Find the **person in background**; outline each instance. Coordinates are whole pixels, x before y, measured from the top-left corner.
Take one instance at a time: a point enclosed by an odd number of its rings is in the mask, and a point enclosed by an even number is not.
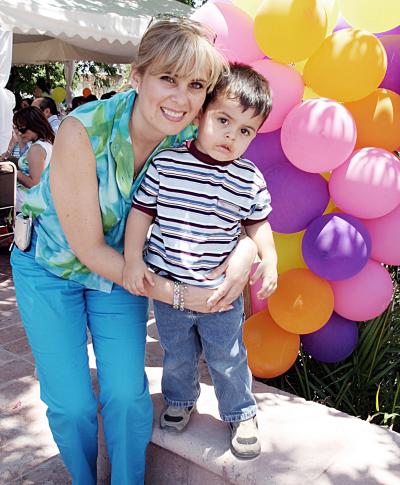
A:
[[[47,120],[39,108],[33,106],[19,110],[15,113],[13,118],[14,128],[19,135],[22,143],[29,146],[28,150],[18,159],[17,165],[18,169],[17,174],[17,186],[16,211],[20,212],[27,190],[35,186],[39,183],[42,172],[49,163],[52,152],[52,147],[54,140],[54,134]]]
[[[160,419],[160,427],[166,431],[181,432],[187,425],[200,393],[198,362],[202,350],[208,365],[218,400],[221,419],[229,424],[231,432],[231,451],[238,458],[254,458],[260,454],[261,448],[256,417],[256,402],[251,391],[252,380],[242,335],[244,309],[242,296],[232,303],[233,308],[220,314],[196,313],[184,308],[184,285],[190,284],[212,288],[220,284],[221,280],[208,280],[207,274],[221,264],[233,251],[240,237],[242,224],[257,247],[261,261],[251,281],[262,280],[258,298],[266,299],[277,287],[277,259],[271,227],[266,218],[271,211],[270,198],[263,175],[251,161],[240,158],[271,111],[271,97],[268,83],[264,77],[245,64],[232,64],[229,75],[223,75],[212,92],[208,96],[200,118],[198,138],[188,147],[163,150],[153,158],[142,184],[134,196],[125,234],[125,252],[124,287],[138,296],[144,293],[144,282],[153,283],[153,274],[150,269],[175,281],[176,296],[173,305],[155,301],[154,308],[160,343],[164,351],[162,390],[167,406]],[[154,220],[153,228],[146,248],[146,265],[143,260],[143,248],[150,226]]]
[[[32,99],[30,98],[22,98],[19,104],[19,109],[27,108],[28,107],[32,105]]]
[[[36,99],[32,102],[32,106],[36,106],[41,110],[48,121],[55,134],[57,133],[60,124],[59,113],[55,101],[50,97],[41,97]]]
[[[86,103],[86,98],[83,96],[77,96],[73,98],[71,102],[71,111],[75,110],[76,108]]]
[[[103,94],[102,95],[100,99],[105,100],[103,99],[108,99],[115,95],[116,94],[116,90],[115,92],[114,90]]]
[[[51,87],[47,80],[43,77],[38,77],[36,80],[35,86],[33,92],[34,97],[36,98],[43,97],[45,96],[50,97]]]
[[[162,148],[180,145],[197,132],[191,124],[201,108],[206,96],[228,65],[213,45],[208,30],[198,22],[182,19],[154,20],[140,42],[135,73],[137,89],[117,94],[108,100],[90,102],[76,109],[62,121],[56,138],[52,158],[38,185],[29,191],[23,206],[23,214],[32,214],[34,220],[31,247],[26,253],[14,247],[11,258],[18,307],[34,356],[41,388],[41,397],[47,405],[49,423],[63,460],[72,477],[73,485],[96,485],[96,474],[98,419],[98,402],[92,389],[87,349],[87,334],[90,330],[96,357],[100,404],[107,447],[111,463],[111,483],[117,485],[143,485],[146,449],[152,430],[152,405],[144,365],[148,300],[131,294],[122,287],[124,232],[133,194],[137,189],[153,156]],[[215,271],[213,277],[226,272],[225,281],[215,290],[187,287],[185,305],[195,311],[218,311],[227,307],[238,297],[246,283],[256,251],[250,238],[243,238],[231,259]],[[154,286],[146,288],[148,296],[170,303],[173,299],[173,285],[168,279],[157,277]]]

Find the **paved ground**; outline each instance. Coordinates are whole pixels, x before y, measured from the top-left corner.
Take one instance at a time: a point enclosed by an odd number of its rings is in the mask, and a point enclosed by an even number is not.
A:
[[[58,455],[58,451],[52,439],[44,412],[45,408],[39,397],[39,385],[34,376],[33,358],[21,323],[16,305],[8,254],[2,250],[0,257],[0,485],[68,485],[70,481]]]

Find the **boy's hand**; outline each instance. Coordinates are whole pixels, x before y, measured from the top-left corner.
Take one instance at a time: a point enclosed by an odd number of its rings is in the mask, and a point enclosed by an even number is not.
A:
[[[153,274],[149,269],[144,262],[142,258],[138,258],[125,263],[123,274],[123,287],[128,291],[136,295],[141,296],[146,296],[145,283],[146,282],[151,286],[155,285]]]
[[[259,265],[257,269],[251,278],[250,283],[253,285],[258,279],[262,278],[262,284],[260,289],[257,293],[257,299],[266,299],[276,290],[277,286],[277,281],[278,275],[276,266],[269,264],[267,260],[262,260]]]

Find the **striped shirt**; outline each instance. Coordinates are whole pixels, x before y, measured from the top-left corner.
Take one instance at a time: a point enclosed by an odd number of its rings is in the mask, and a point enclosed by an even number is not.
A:
[[[235,247],[241,232],[241,224],[248,225],[264,221],[271,211],[270,198],[263,176],[253,163],[243,158],[226,162],[219,162],[198,151],[192,142],[189,148],[185,147],[163,150],[153,158],[143,181],[133,199],[133,207],[154,216],[154,222],[146,251],[146,261],[155,271],[182,282],[205,287],[216,287],[222,282],[223,277],[213,280],[208,280],[205,275],[222,263]]]

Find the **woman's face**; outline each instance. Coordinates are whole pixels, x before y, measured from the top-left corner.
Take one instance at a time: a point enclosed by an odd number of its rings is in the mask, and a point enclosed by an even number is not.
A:
[[[150,74],[149,69],[142,75],[136,73],[135,78],[139,94],[137,104],[143,125],[147,129],[150,136],[153,134],[161,139],[168,135],[173,135],[178,133],[183,129],[190,124],[199,112],[204,102],[207,89],[207,79],[206,72],[197,77],[189,76],[180,76],[170,73]]]
[[[24,123],[20,123],[14,126],[14,130],[17,135],[19,138],[23,143],[27,143],[31,141],[35,141],[39,138],[38,137],[37,133],[26,127]]]

